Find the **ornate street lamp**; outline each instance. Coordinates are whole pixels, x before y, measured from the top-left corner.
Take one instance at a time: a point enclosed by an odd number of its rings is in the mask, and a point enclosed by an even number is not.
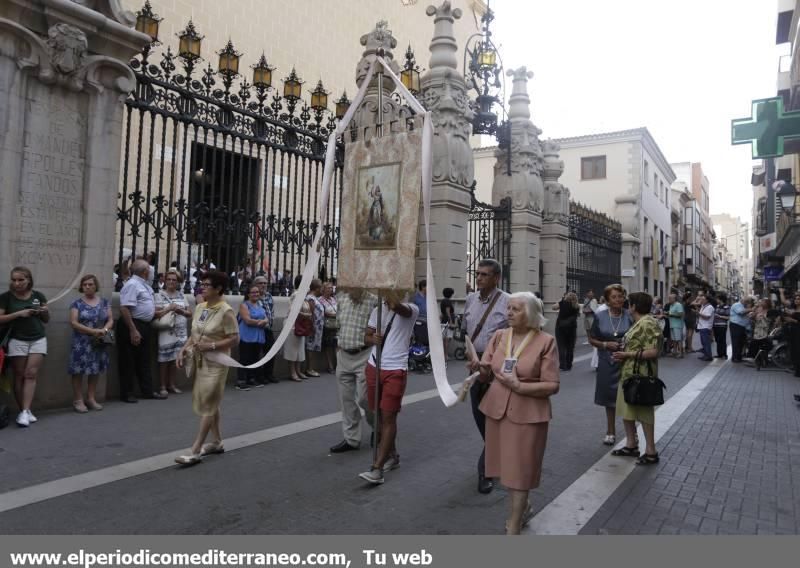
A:
[[[320,113],[327,109],[327,104],[328,92],[324,88],[322,81],[319,79],[317,86],[311,94],[311,108]]]
[[[294,66],[289,76],[283,80],[283,97],[288,101],[287,108],[291,116],[294,112],[297,102],[301,97],[301,92],[303,81],[297,74]]]
[[[197,63],[201,58],[201,48],[203,36],[197,33],[192,21],[190,20],[185,29],[177,34],[179,39],[179,45],[178,54],[184,61],[187,78],[191,76],[192,71]]]
[[[342,95],[335,103],[335,113],[336,119],[340,120],[344,117],[348,110],[352,102],[347,98],[346,91],[344,91]]]
[[[796,188],[790,183],[783,180],[778,180],[773,183],[773,189],[778,193],[776,193],[780,200],[783,210],[788,214],[793,214],[798,193]]]
[[[257,63],[252,66],[253,74],[252,83],[257,89],[261,89],[265,91],[269,90],[271,88],[272,80],[272,72],[276,69],[274,66],[270,66],[267,61],[263,52],[262,55]]]
[[[158,39],[159,23],[163,19],[153,12],[152,7],[149,0],[146,1],[142,9],[136,13],[137,18],[135,28],[138,31],[147,35],[151,38],[151,46],[160,44]]]
[[[315,119],[317,126],[317,130],[319,130],[321,125],[323,113],[327,110],[328,98],[328,93],[324,88],[322,81],[319,80],[316,87],[311,94],[311,101],[310,106],[314,111],[315,115]]]
[[[420,69],[415,60],[415,56],[409,43],[405,56],[406,61],[403,69],[401,72],[401,80],[403,84],[410,92],[416,96],[420,91]]]
[[[482,31],[468,38],[465,50],[464,71],[468,89],[474,91],[476,95],[472,105],[474,114],[473,123],[473,134],[485,134],[497,136],[499,142],[504,143],[508,133],[504,133],[502,125],[498,124],[498,115],[494,108],[497,104],[504,115],[503,102],[503,84],[500,78],[503,71],[502,61],[499,55],[498,51],[491,38],[492,34],[489,26],[495,17],[487,2],[487,8],[481,19],[482,25]]]
[[[217,53],[219,57],[218,64],[218,72],[225,77],[229,77],[232,78],[238,75],[239,62],[242,53],[236,51],[230,39],[229,40],[225,47]]]

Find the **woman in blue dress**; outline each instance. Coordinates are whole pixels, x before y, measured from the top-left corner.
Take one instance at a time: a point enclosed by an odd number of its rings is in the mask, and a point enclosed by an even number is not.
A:
[[[618,384],[620,377],[621,365],[613,360],[612,353],[624,349],[623,337],[633,323],[632,319],[628,311],[623,308],[625,300],[625,289],[619,284],[613,284],[606,287],[604,291],[604,297],[608,309],[596,313],[590,334],[590,342],[598,351],[598,365],[596,377],[595,404],[605,407],[607,423],[607,431],[602,443],[613,446],[616,442],[616,405]]]
[[[102,406],[96,400],[96,390],[99,374],[105,372],[109,364],[108,344],[101,343],[100,339],[113,327],[113,316],[110,302],[106,299],[98,296],[99,282],[95,275],[87,274],[80,279],[81,296],[70,305],[70,323],[73,329],[72,343],[68,369],[68,373],[72,376],[73,398],[73,406],[76,412],[85,413],[89,410],[102,410]],[[82,375],[88,376],[88,392],[84,403],[82,388]]]

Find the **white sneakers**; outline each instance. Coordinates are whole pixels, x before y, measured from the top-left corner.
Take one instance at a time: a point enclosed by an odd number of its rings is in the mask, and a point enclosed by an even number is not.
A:
[[[383,469],[373,468],[371,470],[359,474],[360,478],[370,483],[375,485],[384,483]]]
[[[37,422],[38,419],[32,414],[30,410],[22,410],[18,415],[16,419],[16,423],[21,427],[27,427],[31,424]]]
[[[389,457],[386,461],[383,466],[383,473],[396,469],[400,467],[400,462],[399,453]]]

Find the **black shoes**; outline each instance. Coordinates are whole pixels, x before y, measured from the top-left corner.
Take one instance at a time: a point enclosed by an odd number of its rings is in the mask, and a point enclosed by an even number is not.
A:
[[[149,399],[163,400],[168,398],[168,395],[162,394],[159,392],[156,392],[146,395],[143,395],[142,398]]]
[[[331,453],[342,453],[350,451],[355,451],[359,449],[358,447],[350,445],[345,439],[343,441],[329,449]]]
[[[269,377],[268,380],[269,383],[279,383],[280,381],[278,378],[274,377]]]
[[[486,478],[483,474],[479,474],[478,485],[478,492],[482,494],[487,494],[491,493],[494,487],[494,482],[492,478]]]

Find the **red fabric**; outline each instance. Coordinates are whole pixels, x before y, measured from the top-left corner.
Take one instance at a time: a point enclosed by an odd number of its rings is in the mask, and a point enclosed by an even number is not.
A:
[[[402,400],[405,391],[407,379],[407,371],[403,370],[381,370],[381,389],[380,410],[388,412],[399,412],[401,408]],[[376,406],[375,401],[376,369],[373,365],[368,364],[365,370],[369,408],[374,411]]]

